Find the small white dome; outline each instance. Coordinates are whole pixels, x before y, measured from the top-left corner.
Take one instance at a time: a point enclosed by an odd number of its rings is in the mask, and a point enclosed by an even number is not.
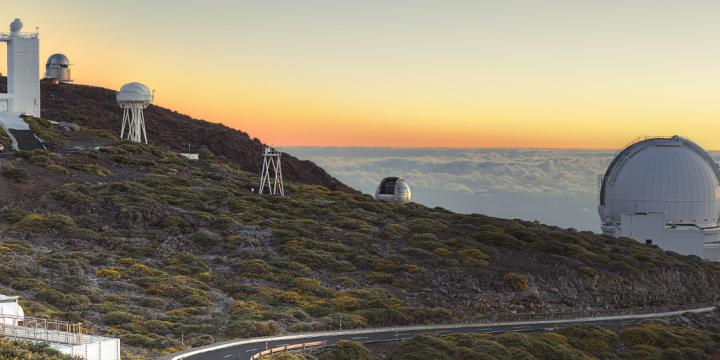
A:
[[[664,212],[667,225],[695,225],[701,228],[717,227],[720,214],[720,168],[708,153],[696,144],[681,137],[675,136],[671,138],[652,138],[635,143],[618,154],[608,168],[602,181],[600,214],[604,225],[621,223],[621,215],[641,212]]]
[[[47,67],[54,66],[66,67],[70,65],[69,59],[64,54],[60,54],[58,53],[59,54],[54,54],[49,57],[46,64]]]
[[[141,83],[137,82],[133,82],[124,85],[117,94],[116,98],[119,103],[140,102],[148,102],[148,103],[153,101],[153,95],[151,90],[145,85]]]
[[[22,21],[18,18],[16,18],[10,25],[10,31],[14,33],[20,32],[22,30],[23,26],[23,25]]]

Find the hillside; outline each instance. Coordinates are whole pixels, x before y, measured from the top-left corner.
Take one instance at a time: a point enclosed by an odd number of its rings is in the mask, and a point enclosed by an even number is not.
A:
[[[0,289],[0,293],[20,295],[29,314],[86,322],[92,331],[122,338],[126,359],[148,357],[221,340],[281,333],[345,328],[495,319],[503,314],[579,312],[715,302],[720,294],[720,268],[695,257],[684,257],[626,239],[616,239],[522,221],[460,214],[416,204],[396,205],[376,201],[365,195],[296,182],[288,182],[289,198],[259,196],[248,191],[259,181],[256,171],[248,172],[219,156],[198,162],[185,159],[164,146],[119,142],[109,131],[88,127],[72,132],[63,131],[43,120],[31,119],[33,128],[54,150],[0,154]]]
[[[558,312],[696,303],[715,300],[718,293],[718,270],[698,259],[671,254],[627,240],[617,240],[519,221],[495,219],[479,215],[461,215],[413,204],[400,206],[377,202],[366,196],[329,191],[320,187],[289,183],[289,198],[261,197],[246,191],[258,178],[220,161],[191,162],[163,148],[118,142],[98,150],[64,149],[61,144],[97,131],[61,134],[41,120],[33,125],[42,136],[56,140],[56,154],[42,151],[15,154],[0,161],[1,210],[0,241],[0,292],[23,295],[32,314],[92,322],[96,331],[120,336],[130,352],[177,350],[181,336],[194,346],[227,338],[338,328],[341,317],[345,327],[355,327],[481,319],[508,312]]]
[[[229,128],[223,125],[200,120],[157,106],[151,105],[145,112],[146,126],[149,138],[153,143],[181,152],[187,152],[189,147],[192,152],[196,152],[202,147],[208,148],[216,155],[246,171],[259,173],[262,162],[261,155],[263,144],[256,138],[251,139],[247,133]],[[122,117],[122,113],[115,100],[116,91],[103,88],[84,85],[66,84],[55,85],[47,81],[42,81],[41,86],[43,117],[57,121],[73,122],[84,126],[118,132]],[[348,192],[355,191],[328,174],[321,168],[309,161],[302,161],[287,153],[283,158],[283,174],[286,179],[309,184],[322,185],[330,189]],[[0,92],[6,92],[7,77],[0,77]]]

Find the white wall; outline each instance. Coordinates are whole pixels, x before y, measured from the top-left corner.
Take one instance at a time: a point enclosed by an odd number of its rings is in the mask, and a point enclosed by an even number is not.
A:
[[[18,36],[14,36],[10,40],[7,47],[8,65],[8,92],[14,99],[10,111],[40,117],[40,84],[39,51],[39,40],[36,38],[25,38]]]
[[[684,255],[695,255],[705,259],[705,230],[692,226],[683,226],[675,228],[667,228],[666,223],[665,214],[660,212],[649,213],[621,214],[620,236],[630,237],[641,243],[646,243],[647,240],[651,240],[653,245],[656,245],[665,250],[672,251]]]

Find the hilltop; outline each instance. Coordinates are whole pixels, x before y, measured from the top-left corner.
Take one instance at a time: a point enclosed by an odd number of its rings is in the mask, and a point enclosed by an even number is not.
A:
[[[283,333],[344,328],[483,320],[491,320],[503,314],[576,312],[586,314],[594,311],[704,303],[717,300],[720,289],[720,267],[697,258],[682,256],[628,239],[617,239],[518,220],[500,219],[477,214],[465,215],[417,204],[397,205],[378,201],[354,191],[336,191],[326,186],[288,181],[289,198],[259,196],[248,190],[258,183],[258,174],[224,153],[206,153],[200,161],[191,161],[177,154],[171,140],[160,141],[162,133],[173,134],[180,121],[158,120],[149,137],[159,142],[146,146],[117,140],[108,116],[106,126],[99,121],[116,109],[111,96],[106,109],[81,121],[76,113],[90,114],[101,100],[83,100],[82,92],[108,91],[75,85],[58,87],[72,94],[73,101],[61,99],[45,101],[54,111],[44,111],[49,120],[78,122],[84,125],[76,131],[66,131],[43,119],[29,119],[34,130],[52,149],[0,155],[0,293],[20,295],[29,314],[86,322],[94,332],[120,337],[125,351],[123,358],[148,357],[226,339]],[[187,129],[216,126],[186,118]],[[253,157],[261,143],[253,141],[253,150],[238,157]],[[242,133],[224,128],[233,139],[243,137]],[[167,139],[184,139],[185,129]]]
[[[262,162],[261,155],[263,144],[259,139],[250,137],[247,133],[219,124],[193,118],[152,104],[144,113],[148,137],[153,143],[180,152],[195,152],[204,147],[209,149],[217,156],[248,172],[259,173]],[[122,113],[115,99],[116,91],[99,87],[73,84],[53,84],[49,81],[42,80],[41,85],[41,93],[42,97],[41,110],[45,118],[60,121],[70,122],[96,129],[102,129],[114,132],[119,131]],[[283,157],[283,174],[286,179],[309,184],[321,185],[333,190],[352,192],[356,191],[331,176],[312,162],[300,160],[286,153]],[[0,76],[0,92],[6,92],[7,78]]]

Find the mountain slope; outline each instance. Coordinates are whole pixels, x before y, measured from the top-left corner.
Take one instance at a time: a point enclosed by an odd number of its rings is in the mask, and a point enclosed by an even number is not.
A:
[[[208,148],[216,155],[249,172],[259,173],[262,162],[261,153],[263,145],[259,139],[252,139],[245,133],[222,125],[200,120],[157,106],[151,105],[145,112],[146,126],[150,142],[181,152],[187,152],[189,147],[193,153],[204,146]],[[119,132],[122,113],[115,100],[116,91],[87,85],[61,84],[55,85],[48,81],[42,81],[41,86],[43,117],[57,121],[73,122],[85,126]],[[349,192],[355,191],[328,174],[321,168],[309,161],[302,161],[286,153],[283,157],[283,174],[286,179],[311,184],[322,185],[334,190]],[[0,92],[6,91],[6,77],[0,77]]]
[[[195,346],[225,339],[294,332],[343,328],[491,320],[502,314],[580,312],[714,302],[720,293],[720,274],[718,265],[668,252],[627,239],[616,239],[522,221],[460,214],[416,204],[398,205],[376,201],[365,195],[335,191],[319,186],[288,181],[289,198],[260,196],[247,190],[259,181],[257,172],[248,172],[220,158],[192,162],[162,146],[118,142],[108,131],[88,127],[66,133],[44,120],[30,119],[33,128],[54,150],[0,154],[0,288],[0,293],[20,295],[29,314],[85,322],[92,331],[122,338],[126,359],[180,350],[182,344]]]

